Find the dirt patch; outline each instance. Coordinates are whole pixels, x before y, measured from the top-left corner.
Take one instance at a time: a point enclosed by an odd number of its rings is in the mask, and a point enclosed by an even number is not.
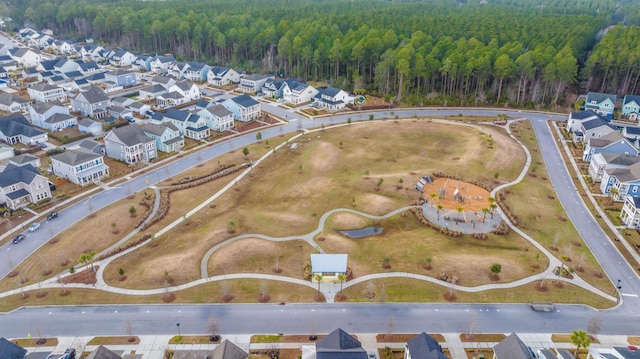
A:
[[[96,272],[100,266],[94,266],[95,270],[91,268],[86,269],[82,271],[72,274],[61,279],[60,282],[66,284],[74,283],[87,284],[94,284],[97,282],[96,277]]]
[[[422,198],[430,203],[434,201],[436,205],[442,205],[445,210],[451,211],[455,211],[459,206],[463,207],[465,212],[480,212],[484,208],[490,208],[490,203],[489,201],[490,193],[485,189],[476,185],[457,180],[444,178],[435,178],[431,184],[427,183],[423,188]],[[442,190],[444,190],[444,195],[442,199],[438,198],[432,198],[432,194],[439,196]],[[463,198],[458,197],[454,197],[456,193]]]
[[[339,212],[332,216],[331,223],[332,227],[337,230],[349,230],[361,228],[365,227],[367,224],[367,220],[360,216],[351,213]]]

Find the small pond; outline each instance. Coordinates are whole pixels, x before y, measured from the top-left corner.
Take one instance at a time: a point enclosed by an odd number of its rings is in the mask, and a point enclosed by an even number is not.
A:
[[[359,229],[340,231],[340,233],[350,238],[360,238],[373,235],[377,235],[383,233],[384,229],[383,227],[367,227]]]

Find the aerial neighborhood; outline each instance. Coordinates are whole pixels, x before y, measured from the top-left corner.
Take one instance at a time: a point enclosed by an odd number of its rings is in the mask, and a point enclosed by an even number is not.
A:
[[[345,91],[329,86],[316,88],[306,82],[290,78],[277,78],[271,74],[246,74],[241,70],[195,62],[181,62],[167,54],[138,54],[122,49],[110,49],[89,42],[79,43],[64,38],[58,39],[50,32],[25,28],[16,33],[16,46],[0,45],[0,140],[13,148],[16,155],[32,153],[43,157],[41,166],[16,171],[13,165],[1,165],[5,172],[0,177],[10,182],[2,190],[0,200],[11,209],[20,208],[50,196],[37,193],[23,182],[19,187],[30,195],[18,196],[10,193],[13,183],[30,173],[46,177],[52,185],[63,180],[82,186],[102,181],[114,174],[108,170],[112,160],[129,165],[156,160],[159,152],[169,154],[179,153],[192,140],[196,143],[236,133],[245,126],[270,115],[262,110],[260,101],[296,107],[305,106],[333,112],[343,110],[354,98]],[[96,146],[81,146],[92,138],[97,139]],[[7,160],[11,158],[10,151],[5,151]],[[9,172],[22,174],[8,177]]]

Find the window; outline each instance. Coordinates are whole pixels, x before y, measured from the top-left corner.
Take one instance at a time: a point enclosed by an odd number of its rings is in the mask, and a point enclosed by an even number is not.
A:
[[[637,186],[634,186],[632,190],[632,193],[637,193],[637,188],[638,190]]]

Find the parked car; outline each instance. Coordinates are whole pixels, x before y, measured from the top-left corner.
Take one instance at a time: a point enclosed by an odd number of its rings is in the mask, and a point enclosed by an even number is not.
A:
[[[13,243],[16,244],[25,239],[27,237],[23,234],[18,234],[15,238],[14,236]]]
[[[107,118],[109,119],[105,119],[104,122],[108,124],[115,124],[115,120],[112,118]]]
[[[369,352],[368,355],[368,359],[376,359],[376,354],[373,352]]]
[[[52,211],[54,212],[49,213],[48,217],[47,215],[47,220],[49,220],[49,221],[54,219],[58,217],[58,212],[56,211]]]
[[[135,119],[133,117],[127,116],[125,119],[130,123],[135,123]]]
[[[35,222],[30,225],[28,229],[29,232],[33,232],[37,231],[40,227],[40,223],[39,222]]]
[[[44,149],[48,148],[47,147],[46,143],[39,143],[41,142],[37,143],[40,148]]]
[[[155,115],[155,112],[150,110],[148,111],[146,111],[146,113],[148,116],[152,116]]]

